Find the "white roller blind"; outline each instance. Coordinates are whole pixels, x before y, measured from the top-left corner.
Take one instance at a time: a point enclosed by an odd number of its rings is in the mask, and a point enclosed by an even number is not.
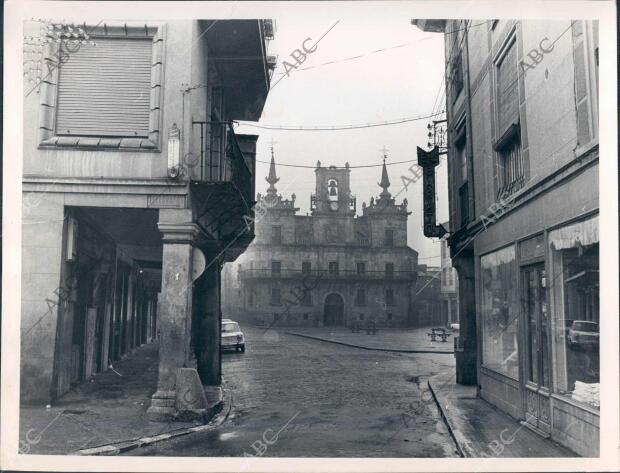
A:
[[[149,128],[152,45],[152,38],[129,39],[125,38],[95,38],[96,45],[84,45],[76,52],[71,53],[65,63],[60,66],[59,77],[56,125],[56,134],[60,135],[148,137]]]

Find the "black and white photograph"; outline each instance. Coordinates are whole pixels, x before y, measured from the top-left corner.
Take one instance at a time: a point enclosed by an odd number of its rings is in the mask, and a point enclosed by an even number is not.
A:
[[[618,252],[617,54],[615,1],[518,1],[201,2],[9,1],[5,3],[2,344],[2,470],[26,471],[617,471],[620,467]]]

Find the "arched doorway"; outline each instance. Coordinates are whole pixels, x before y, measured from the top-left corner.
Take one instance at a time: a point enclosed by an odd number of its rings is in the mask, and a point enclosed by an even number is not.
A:
[[[333,293],[327,296],[325,300],[324,307],[324,326],[335,326],[344,325],[344,302],[342,297],[339,294]]]

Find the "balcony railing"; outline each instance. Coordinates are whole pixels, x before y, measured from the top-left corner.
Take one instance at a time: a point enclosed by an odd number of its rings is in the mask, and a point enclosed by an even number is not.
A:
[[[239,272],[241,279],[311,279],[337,279],[342,280],[347,279],[380,280],[410,280],[415,278],[415,271],[395,271],[391,272],[381,271],[366,271],[359,274],[356,269],[350,270],[339,269],[337,272],[324,269],[313,269],[309,271],[305,271],[294,269],[281,269],[278,273],[274,272],[270,269],[246,269]]]
[[[193,126],[199,128],[200,140],[200,156],[196,163],[192,163],[191,176],[194,181],[210,182],[231,183],[240,193],[250,207],[253,201],[252,188],[252,173],[245,158],[230,122],[216,122],[194,121]]]

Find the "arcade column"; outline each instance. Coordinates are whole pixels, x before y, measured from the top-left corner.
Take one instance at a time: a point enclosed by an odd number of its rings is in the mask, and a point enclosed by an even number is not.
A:
[[[453,260],[453,265],[457,270],[459,281],[458,302],[459,312],[459,335],[455,343],[456,373],[456,382],[465,385],[477,385],[477,345],[475,285],[475,273],[473,252],[469,250],[463,252]]]
[[[182,209],[160,209],[158,227],[162,234],[163,244],[161,290],[158,303],[159,359],[158,386],[147,413],[149,420],[156,421],[183,420],[204,415],[207,406],[205,397],[196,369],[196,365],[190,345],[193,291],[192,268],[193,242],[200,230],[192,220],[191,210]]]

